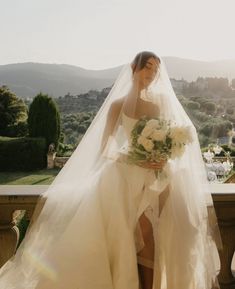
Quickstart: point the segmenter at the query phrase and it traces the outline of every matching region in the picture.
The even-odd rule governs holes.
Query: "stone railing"
[[[56,156],[54,160],[54,167],[58,168],[62,168],[68,160],[70,158],[68,157],[58,157]]]
[[[214,188],[211,190],[215,193],[212,194],[217,217],[222,239],[223,246],[223,250],[219,250],[220,260],[220,271],[218,277],[221,289],[235,289],[235,258],[234,254],[235,250],[235,184],[221,184],[219,185],[210,185]]]
[[[26,219],[30,220],[34,211],[37,202],[40,194],[42,194],[46,190],[47,186],[0,186],[0,267],[14,254],[19,238],[19,232],[13,221],[13,213],[17,210],[26,210]],[[223,250],[219,251],[220,259],[220,264],[218,264],[218,278],[220,283],[221,289],[235,289],[235,257],[233,258],[235,247],[235,185],[231,184],[218,184],[220,185],[213,184],[212,187],[213,194],[212,194],[222,238],[223,246]]]
[[[33,185],[25,186],[9,186],[0,186],[0,267],[13,255],[16,249],[19,239],[19,231],[14,221],[14,213],[18,210],[25,210],[27,220],[31,220],[34,210],[40,194],[44,192],[48,186],[31,186]]]

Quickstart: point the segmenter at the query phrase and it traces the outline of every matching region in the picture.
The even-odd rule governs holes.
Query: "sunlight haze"
[[[165,1],[139,0],[41,0],[9,0],[1,2],[1,15],[0,24],[1,42],[0,65],[11,63],[26,62],[63,63],[75,65],[90,69],[103,69],[120,65],[131,60],[138,51],[150,49],[161,56],[172,56],[207,61],[226,59],[235,59],[234,29],[235,25],[235,0],[194,0]]]

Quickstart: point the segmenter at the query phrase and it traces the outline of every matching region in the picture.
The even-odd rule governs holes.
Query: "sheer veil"
[[[187,289],[191,288],[210,289],[212,280],[216,283],[216,268],[215,264],[218,257],[217,247],[222,247],[219,231],[209,184],[207,178],[196,130],[194,126],[178,100],[171,85],[163,60],[161,60],[157,75],[147,90],[142,91],[141,99],[159,107],[160,117],[173,121],[181,126],[190,126],[194,142],[186,146],[185,154],[180,158],[168,161],[167,172],[171,190],[169,198],[162,212],[158,230],[161,254],[162,273],[166,279],[170,276],[168,288],[176,288]],[[55,247],[57,242],[74,219],[86,195],[91,193],[92,189],[96,184],[94,178],[105,163],[117,160],[122,149],[126,144],[127,140],[122,126],[121,115],[126,110],[124,101],[115,125],[115,130],[109,138],[105,150],[102,150],[102,140],[108,114],[113,103],[127,96],[132,86],[132,72],[131,63],[124,65],[109,94],[83,138],[78,147],[39,201],[29,231],[14,257],[4,265],[0,272],[0,287],[4,289],[24,288],[26,283],[29,289],[34,289],[42,270],[52,278],[56,278],[56,274],[45,261],[51,249]],[[19,280],[23,287],[15,287],[11,280],[14,274],[14,280]],[[193,287],[187,287],[191,280],[199,282]],[[134,115],[136,107],[133,103],[130,114]],[[184,265],[178,266],[178,260]]]

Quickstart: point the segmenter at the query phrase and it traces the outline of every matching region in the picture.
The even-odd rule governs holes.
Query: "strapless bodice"
[[[128,142],[130,145],[131,141],[131,133],[135,125],[138,120],[139,119],[137,119],[127,116],[123,111],[122,116],[122,124],[125,131],[128,139]]]

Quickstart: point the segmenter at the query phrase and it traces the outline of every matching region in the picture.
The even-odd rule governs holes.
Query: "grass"
[[[51,184],[54,179],[58,173],[59,173],[60,169],[43,169],[45,170],[41,170],[26,172],[19,171],[15,172],[0,172],[0,185],[47,185]]]
[[[10,137],[0,136],[0,141],[5,140],[10,140],[19,138],[21,137]]]

